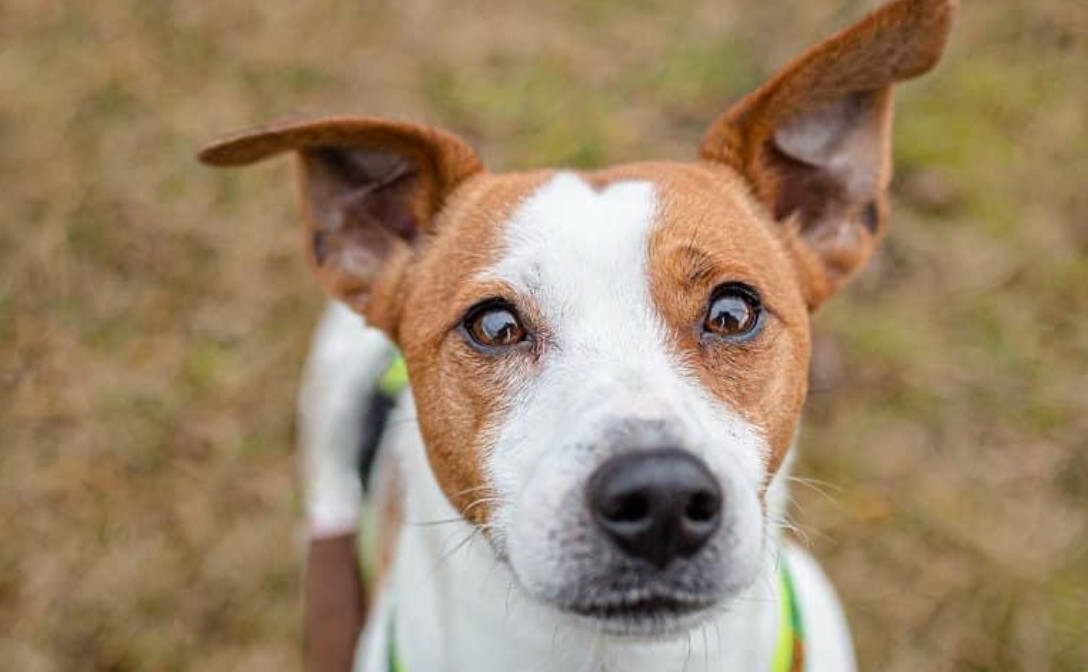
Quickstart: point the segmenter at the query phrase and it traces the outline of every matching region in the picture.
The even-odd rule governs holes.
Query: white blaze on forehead
[[[559,501],[571,486],[587,477],[595,460],[589,452],[577,449],[600,442],[609,419],[636,415],[637,408],[651,405],[637,393],[656,386],[649,378],[668,376],[664,331],[649,294],[647,251],[657,203],[653,185],[645,181],[616,183],[599,192],[575,175],[559,173],[525,201],[506,225],[503,256],[485,275],[510,287],[525,310],[539,316],[542,345],[541,365],[525,372],[531,377],[510,382],[513,403],[498,424],[498,434],[484,466],[501,503],[492,510],[492,529],[498,539],[523,535],[512,520],[521,517],[563,519],[563,512],[575,514]],[[511,554],[549,555],[552,549],[545,538],[534,536],[512,545]],[[530,507],[518,507],[518,499],[536,492]],[[538,469],[544,456],[551,456],[548,469]],[[646,408],[647,415],[661,411]],[[527,525],[541,531],[542,525]]]
[[[502,261],[487,274],[503,281],[534,304],[560,347],[600,348],[612,351],[622,347],[651,346],[660,353],[663,329],[650,300],[647,267],[649,236],[657,208],[653,184],[642,181],[621,182],[597,192],[576,175],[562,172],[535,192],[519,209],[506,229],[505,250]]]

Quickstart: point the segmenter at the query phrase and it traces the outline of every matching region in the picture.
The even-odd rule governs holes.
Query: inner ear
[[[425,160],[416,153],[365,148],[330,146],[315,146],[301,150],[303,204],[309,221],[309,252],[319,279],[337,297],[364,313],[377,324],[383,323],[381,306],[374,303],[381,286],[392,286],[419,237],[424,234],[431,224],[430,197],[435,188],[424,169]]]
[[[879,228],[879,208],[876,204],[884,187],[882,181],[887,177],[887,123],[890,119],[890,88],[879,91],[863,91],[850,93],[810,110],[803,110],[777,128],[768,143],[767,160],[779,183],[774,195],[773,214],[780,222],[795,216],[805,234],[830,218],[849,217],[853,209],[859,209],[859,223],[872,234]]]
[[[828,168],[837,167],[841,170],[849,170],[846,160],[861,158],[863,163],[870,163],[878,157],[878,149],[871,136],[878,135],[880,130],[877,124],[878,96],[873,90],[850,93],[812,110],[807,110],[784,122],[775,130],[774,141],[781,150],[793,158],[811,165]],[[868,153],[867,157],[857,155]]]
[[[398,241],[411,245],[422,227],[420,205],[414,201],[422,186],[420,169],[416,162],[402,155],[377,151],[331,147],[316,147],[302,151],[303,168],[307,177],[304,187],[312,221],[312,256],[318,267],[329,265],[332,254],[355,248],[357,253],[364,250],[380,258]]]

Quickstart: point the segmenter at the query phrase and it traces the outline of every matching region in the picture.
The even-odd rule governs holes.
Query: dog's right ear
[[[761,87],[738,102],[709,127],[699,154],[706,160],[727,164],[747,179],[753,193],[792,241],[807,302],[812,310],[863,266],[883,234],[887,209],[887,190],[891,176],[892,102],[894,85],[929,71],[940,59],[957,11],[958,0],[893,0],[861,21],[806,52]]]
[[[370,324],[393,334],[397,320],[396,293],[416,243],[430,231],[435,217],[449,194],[463,181],[484,169],[476,155],[458,136],[430,127],[365,117],[346,117],[274,125],[240,133],[209,145],[198,154],[201,161],[214,166],[244,166],[289,150],[299,156],[302,207],[307,226],[306,247],[322,285],[334,296],[365,316]]]

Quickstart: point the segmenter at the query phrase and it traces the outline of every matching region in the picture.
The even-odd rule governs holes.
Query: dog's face
[[[760,497],[789,446],[805,391],[808,350],[808,310],[787,249],[738,176],[717,164],[637,164],[594,174],[554,173],[475,179],[454,199],[405,291],[406,309],[400,327],[413,377],[419,420],[439,483],[468,519],[482,525],[527,592],[563,609],[604,620],[606,629],[639,632],[680,625],[750,584],[764,558],[765,514]],[[679,512],[659,512],[680,497]]]
[[[339,119],[260,130],[212,146],[203,158],[218,164],[244,164],[286,149],[299,151],[310,256],[326,288],[392,336],[405,353],[431,469],[452,506],[481,529],[529,595],[615,634],[664,635],[689,629],[751,585],[769,557],[764,544],[772,527],[764,495],[790,447],[805,396],[809,346],[809,313],[864,262],[883,233],[893,83],[929,70],[941,53],[954,7],[948,0],[900,0],[810,52],[715,122],[706,136],[698,162],[633,164],[593,173],[488,174],[460,139],[435,129],[370,119]]]

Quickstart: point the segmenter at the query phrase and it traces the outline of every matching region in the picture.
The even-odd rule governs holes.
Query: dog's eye
[[[488,303],[470,310],[464,321],[464,330],[476,344],[486,347],[493,348],[511,346],[527,340],[527,333],[520,321],[516,311],[513,306],[503,303]]]
[[[728,283],[717,288],[712,295],[703,325],[704,332],[727,338],[742,338],[752,333],[759,324],[762,309],[758,294],[755,289],[741,283]]]

